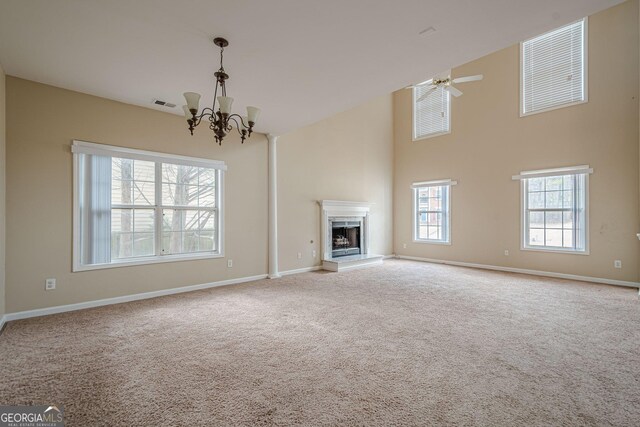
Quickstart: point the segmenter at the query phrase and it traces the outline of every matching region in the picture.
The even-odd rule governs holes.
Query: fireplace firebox
[[[332,257],[337,257],[361,254],[361,221],[334,221],[331,223],[332,227]]]

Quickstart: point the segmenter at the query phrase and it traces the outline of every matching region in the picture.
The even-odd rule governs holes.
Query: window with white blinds
[[[521,116],[580,103],[587,101],[586,62],[587,53],[586,44],[587,18],[538,36],[521,43]]]
[[[413,122],[414,126],[413,137],[414,140],[441,135],[450,131],[450,94],[441,86],[429,94],[422,100],[418,101],[422,96],[432,88],[428,83],[415,87],[413,90],[414,97],[413,102],[414,107]]]
[[[75,140],[72,146],[74,158],[74,271],[198,258],[223,256],[223,212],[221,208],[225,163],[219,161],[171,155],[84,142]]]

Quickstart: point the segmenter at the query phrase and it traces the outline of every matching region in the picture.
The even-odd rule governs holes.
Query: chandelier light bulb
[[[183,105],[182,107],[185,115],[185,118],[188,120],[192,120],[192,114],[189,110],[188,106],[187,105]]]
[[[187,104],[189,110],[196,110],[196,113],[199,107],[199,102],[201,95],[197,93],[193,92],[185,92],[184,94]]]
[[[220,108],[220,112],[224,114],[230,114],[231,112],[232,105],[234,100],[232,97],[222,96],[217,97],[217,98]]]
[[[248,107],[247,108],[247,117],[249,122],[251,122],[256,123],[258,118],[260,114],[260,109],[256,107],[250,106]]]

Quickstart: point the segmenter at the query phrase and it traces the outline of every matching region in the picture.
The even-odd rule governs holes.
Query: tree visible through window
[[[163,207],[162,242],[162,252],[172,254],[189,252],[210,251],[215,249],[215,191],[216,187],[215,170],[181,165],[162,164],[162,203]]]
[[[589,167],[577,167],[551,170],[524,172],[517,178],[522,180],[523,202],[523,248],[567,251],[572,252],[587,252],[587,181],[590,171]]]
[[[112,158],[111,197],[111,258],[115,260],[120,259],[142,256],[154,255],[155,213],[155,164],[152,162],[120,158]]]
[[[168,259],[172,256],[199,253],[220,254],[220,180],[224,167],[223,163],[204,159],[182,158],[177,163],[169,156],[135,150],[131,157],[120,157],[116,155],[122,150],[112,146],[114,155],[108,157],[109,149],[90,143],[74,143],[76,196],[76,210],[74,266],[118,263],[147,258]]]

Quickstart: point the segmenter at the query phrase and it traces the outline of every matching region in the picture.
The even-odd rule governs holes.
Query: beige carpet
[[[0,404],[64,404],[68,426],[121,425],[380,425],[470,425],[499,426],[640,425],[640,307],[638,290],[390,259],[378,267],[340,273],[311,273],[9,323],[0,338]]]

